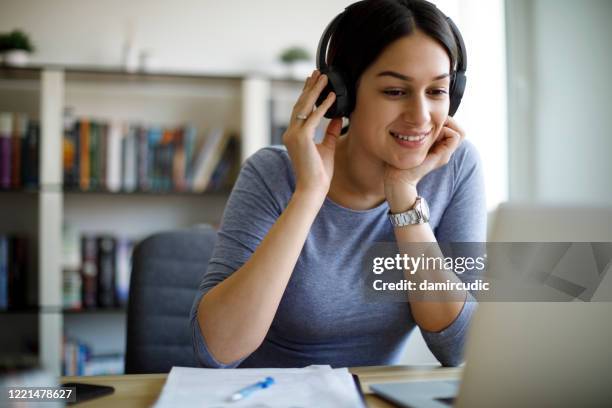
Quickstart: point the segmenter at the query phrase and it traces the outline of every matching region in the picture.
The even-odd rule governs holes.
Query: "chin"
[[[416,167],[423,163],[426,156],[424,153],[418,153],[414,154],[405,155],[401,158],[396,157],[392,160],[388,162],[391,166],[395,167],[401,170],[408,170]]]

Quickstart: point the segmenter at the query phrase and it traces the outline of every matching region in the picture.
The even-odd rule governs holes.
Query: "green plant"
[[[292,47],[285,50],[281,53],[280,58],[283,63],[289,64],[298,61],[302,61],[306,60],[306,61],[310,59],[310,54],[304,48],[298,47]]]
[[[29,52],[33,52],[34,48],[27,34],[22,31],[18,30],[13,30],[12,32],[0,34],[0,52],[12,50],[23,50]]]

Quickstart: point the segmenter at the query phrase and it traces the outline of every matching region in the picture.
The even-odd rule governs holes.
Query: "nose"
[[[404,110],[402,114],[402,119],[406,122],[410,124],[415,127],[420,128],[424,127],[430,120],[429,105],[424,95],[413,95],[412,97],[407,99]]]

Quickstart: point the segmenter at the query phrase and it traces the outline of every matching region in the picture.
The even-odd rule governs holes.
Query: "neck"
[[[349,133],[339,140],[336,147],[334,166],[334,172],[328,196],[335,202],[345,207],[357,210],[364,210],[373,208],[381,204],[385,199],[383,180],[385,167],[382,161],[364,151],[360,145],[355,142],[356,138],[351,137]]]

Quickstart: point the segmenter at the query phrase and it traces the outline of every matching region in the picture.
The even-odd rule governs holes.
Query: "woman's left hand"
[[[387,164],[384,177],[385,193],[389,205],[392,212],[402,212],[412,207],[417,196],[416,185],[425,175],[438,168],[443,166],[448,163],[452,155],[465,137],[465,133],[453,118],[449,116],[446,121],[437,138],[430,148],[425,158],[421,164],[415,167],[403,170],[391,166]]]

